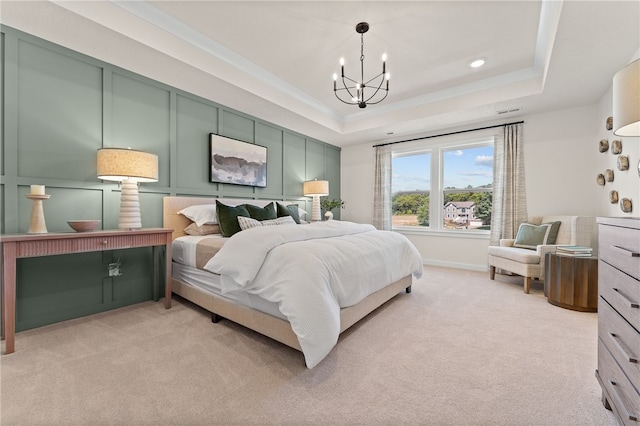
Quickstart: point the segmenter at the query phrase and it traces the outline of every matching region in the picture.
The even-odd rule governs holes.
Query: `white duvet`
[[[378,231],[373,226],[342,221],[329,221],[305,225],[289,225],[252,228],[238,233],[229,239],[222,248],[203,268],[221,276],[222,292],[246,291],[278,304],[280,310],[288,319],[298,338],[308,368],[314,367],[326,356],[337,342],[340,330],[340,308],[351,306],[388,284],[410,274],[418,278],[422,275],[422,260],[417,250],[405,236],[391,231]]]

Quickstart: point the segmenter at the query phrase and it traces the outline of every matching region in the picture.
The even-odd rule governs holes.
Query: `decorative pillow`
[[[218,223],[217,219],[216,210],[216,204],[206,204],[204,205],[196,205],[190,206],[179,211],[178,213],[184,215],[199,226],[206,224],[214,224]]]
[[[248,217],[239,216],[237,219],[239,226],[241,230],[245,230],[257,227],[261,227],[262,226],[261,222],[255,219]]]
[[[290,211],[291,215],[291,216],[298,225],[301,221],[300,216],[303,215],[299,212],[303,212],[303,214],[307,214],[304,210],[300,209],[297,204],[292,204],[286,206],[289,211]]]
[[[286,206],[280,203],[276,203],[277,205],[277,217],[284,217],[288,216],[292,217],[296,224],[300,224],[300,219],[298,209],[298,204],[291,204]]]
[[[294,218],[289,216],[284,216],[286,217],[277,218],[275,219],[262,221],[260,222],[262,226],[281,225],[294,225],[296,224]]]
[[[553,222],[548,222],[543,224],[547,224],[552,226],[551,227],[547,240],[546,244],[551,245],[557,244],[556,243],[557,237],[561,223],[560,221],[557,221]]]
[[[514,243],[514,247],[517,247],[536,250],[537,245],[543,245],[547,244],[548,237],[552,226],[549,224],[535,225],[527,223],[522,223],[519,227]]]
[[[238,216],[237,220],[241,230],[246,230],[252,228],[264,226],[283,225],[295,225],[295,222],[291,216],[284,216],[279,218],[261,221],[246,217]]]
[[[249,213],[245,205],[233,206],[228,206],[217,201],[216,202],[216,208],[218,216],[218,221],[223,237],[230,237],[241,230],[237,219],[239,216],[250,217]]]
[[[248,211],[251,218],[261,221],[271,219],[276,219],[277,217],[275,208],[274,203],[271,203],[264,207],[264,208],[249,204],[244,205]]]
[[[189,235],[200,236],[214,234],[220,234],[220,229],[219,225],[215,224],[206,224],[199,226],[195,223],[191,223],[188,227],[184,229],[184,232]]]

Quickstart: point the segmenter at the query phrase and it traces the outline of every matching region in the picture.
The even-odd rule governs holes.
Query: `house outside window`
[[[392,226],[396,230],[488,233],[491,225],[491,207],[493,191],[493,159],[494,137],[487,137],[477,140],[459,140],[437,143],[422,141],[423,147],[412,142],[410,146],[394,149],[392,162]]]

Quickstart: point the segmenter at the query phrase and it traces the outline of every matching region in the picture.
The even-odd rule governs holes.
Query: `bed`
[[[178,197],[170,196],[163,199],[163,226],[173,229],[172,292],[211,312],[213,322],[226,318],[304,353],[307,368],[311,368],[319,363],[337,342],[338,335],[380,306],[402,292],[411,293],[412,277],[420,278],[422,271],[422,260],[414,246],[401,234],[384,231],[369,230],[370,225],[352,224],[348,222],[339,222],[281,227],[264,227],[242,231],[230,238],[225,238],[217,253],[205,263],[200,259],[198,268],[185,261],[189,239],[201,243],[206,237],[187,236],[184,230],[194,222],[179,212],[187,207],[211,205],[216,199],[204,197]],[[302,280],[299,272],[267,272],[266,263],[277,263],[276,254],[287,249],[290,253],[314,252],[308,263],[318,263],[315,252],[320,250],[306,248],[311,234],[318,234],[318,242],[327,246],[329,241],[336,246],[339,239],[353,247],[383,246],[388,244],[380,244],[381,238],[390,238],[394,240],[390,247],[401,243],[401,249],[384,254],[385,261],[375,263],[381,268],[379,272],[368,266],[367,276],[393,277],[366,280],[387,280],[365,295],[344,296],[352,302],[339,304],[348,306],[323,308],[325,301],[305,301],[307,308],[291,308],[292,304],[281,298],[282,288],[297,289],[297,298],[304,298],[317,290],[302,290],[307,280],[306,275]],[[245,203],[263,207],[272,201],[263,200],[217,199],[223,204],[236,205]],[[306,261],[302,260],[274,267],[278,271],[286,270],[288,266],[307,270]],[[264,254],[261,263],[239,259],[251,251]],[[340,299],[340,291],[320,285],[325,298],[327,293]],[[335,270],[341,270],[330,280],[345,281],[347,273],[338,266]],[[318,323],[329,330],[318,330],[306,331],[307,323]],[[337,228],[347,228],[354,233],[344,236],[333,236]],[[294,235],[291,242],[280,242],[286,232]],[[396,268],[386,268],[387,261],[403,265]],[[266,290],[256,287],[258,282],[267,282]],[[210,235],[212,243],[217,246],[216,238],[223,239],[218,235]],[[275,232],[265,228],[279,228],[276,238]],[[335,264],[338,255],[329,254]],[[397,256],[399,260],[392,260],[388,256]],[[376,241],[358,240],[365,237]],[[349,269],[358,269],[350,264]],[[320,268],[328,269],[324,264]],[[269,248],[264,248],[275,241]]]

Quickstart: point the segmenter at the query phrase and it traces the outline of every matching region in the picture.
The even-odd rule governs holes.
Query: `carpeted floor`
[[[499,276],[492,282],[485,273],[426,266],[423,278],[414,283],[412,294],[400,294],[344,334],[330,355],[311,371],[305,367],[301,353],[227,321],[212,325],[208,313],[178,298],[169,311],[160,303],[145,303],[17,334],[15,354],[0,357],[1,425],[65,425],[336,424],[531,425],[616,425],[613,414],[602,407],[595,371],[597,364],[597,314],[574,312],[547,304],[540,283],[534,282],[531,294],[523,294],[522,278]]]

